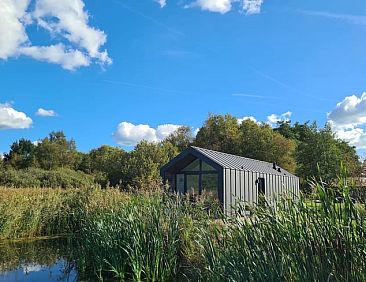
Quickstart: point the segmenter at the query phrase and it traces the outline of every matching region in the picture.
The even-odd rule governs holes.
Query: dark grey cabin
[[[254,204],[258,203],[260,193],[264,195],[267,202],[271,204],[275,203],[278,197],[285,194],[290,197],[295,197],[299,195],[299,178],[275,164],[220,152],[210,150],[192,146],[181,153],[161,168],[161,175],[164,181],[169,183],[172,190],[180,194],[189,193],[199,195],[206,193],[218,198],[226,213],[230,214],[238,202],[250,204]]]

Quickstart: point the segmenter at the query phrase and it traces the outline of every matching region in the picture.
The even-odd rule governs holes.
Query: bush
[[[0,186],[8,187],[21,188],[26,188],[24,187],[33,188],[76,188],[89,187],[95,185],[94,177],[86,174],[82,172],[69,169],[59,169],[51,171],[48,171],[36,168],[32,168],[28,169],[20,170],[8,169],[4,170],[0,170]]]

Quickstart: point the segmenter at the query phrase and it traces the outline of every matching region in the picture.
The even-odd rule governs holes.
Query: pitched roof
[[[241,170],[257,172],[279,175],[291,177],[297,177],[286,170],[277,166],[281,172],[273,168],[273,163],[270,163],[235,155],[225,153],[206,149],[198,147],[192,146],[190,148],[202,154],[224,168],[234,169]]]

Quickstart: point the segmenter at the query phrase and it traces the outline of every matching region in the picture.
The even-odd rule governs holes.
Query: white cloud
[[[243,3],[243,10],[246,11],[247,14],[257,14],[261,12],[261,7],[263,3],[263,0],[244,0]]]
[[[25,113],[15,110],[11,105],[7,104],[0,104],[0,129],[23,129],[28,128],[30,127],[32,123],[32,119],[28,117]]]
[[[53,117],[57,115],[55,111],[53,110],[46,110],[42,108],[39,108],[36,113],[37,116],[46,117]]]
[[[33,46],[20,48],[22,54],[27,55],[33,58],[38,60],[61,65],[65,69],[69,70],[73,70],[79,67],[84,66],[90,66],[90,59],[84,54],[78,50],[65,50],[64,44],[56,44],[58,45],[46,46],[45,47]]]
[[[238,118],[237,120],[240,125],[243,121],[247,120],[250,120],[256,123],[259,123],[255,117],[251,116],[246,116],[242,118]]]
[[[289,121],[291,117],[292,113],[292,112],[289,111],[280,115],[275,114],[271,114],[271,115],[267,117],[267,119],[266,123],[270,125],[271,126],[275,126],[278,122],[285,121]]]
[[[196,1],[191,3],[191,4],[186,5],[185,8],[199,7],[203,10],[207,10],[213,12],[225,13],[230,11],[232,7],[232,0],[196,0]]]
[[[158,2],[160,4],[161,8],[165,7],[166,5],[166,0],[156,0],[156,2]]]
[[[346,97],[344,100],[336,105],[335,109],[328,114],[328,119],[332,121],[337,127],[342,127],[351,128],[358,125],[365,124],[366,122],[366,91],[359,97],[354,95]]]
[[[108,65],[112,63],[106,50],[101,50],[102,46],[106,43],[106,36],[104,32],[90,26],[88,22],[89,16],[85,9],[84,0],[35,0],[32,2],[29,0],[0,0],[0,59],[6,59],[23,55],[29,56],[35,59],[61,65],[63,68],[71,70],[84,66],[89,66],[91,62],[96,62],[104,65]],[[32,44],[26,33],[26,27],[31,24],[35,24],[49,32],[53,41],[59,40],[61,43],[42,46],[36,46]]]
[[[239,124],[246,120],[250,120],[260,125],[264,123],[269,125],[272,127],[276,125],[278,123],[276,122],[285,121],[289,121],[291,117],[292,113],[293,112],[288,111],[288,112],[279,115],[275,114],[272,114],[268,116],[267,115],[267,120],[264,122],[259,121],[253,116],[246,116],[242,118],[238,118],[237,120]]]
[[[200,7],[202,10],[206,10],[212,12],[216,12],[224,14],[232,10],[232,9],[236,2],[240,5],[242,10],[246,12],[248,15],[260,13],[262,4],[263,4],[263,0],[196,0],[188,4],[183,7],[188,8]]]
[[[127,122],[121,122],[118,126],[114,134],[113,134],[115,139],[118,144],[130,146],[131,145],[135,145],[141,141],[144,140],[152,142],[157,142],[162,140],[168,136],[180,127],[179,125],[175,125],[171,124],[160,125],[156,128],[152,128],[148,125],[144,124],[135,125],[131,123]]]
[[[346,97],[343,101],[339,102],[336,106],[328,115],[328,121],[332,128],[335,132],[338,138],[349,142],[349,144],[354,146],[358,149],[362,149],[366,148],[366,133],[363,128],[358,127],[366,124],[366,91],[359,98],[355,95]]]
[[[25,25],[22,19],[24,19],[26,15],[26,10],[29,4],[30,0],[0,0],[0,58],[5,60],[12,56],[18,55],[18,47],[25,43],[28,41],[28,37],[25,31]]]

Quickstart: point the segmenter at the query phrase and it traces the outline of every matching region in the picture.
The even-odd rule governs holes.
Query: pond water
[[[75,252],[65,239],[54,239],[50,240],[40,240],[28,242],[9,243],[0,242],[0,282],[44,282],[42,281],[48,282],[55,281],[59,282],[68,281],[77,281],[78,277],[76,269],[76,265],[72,259],[72,253]]]

